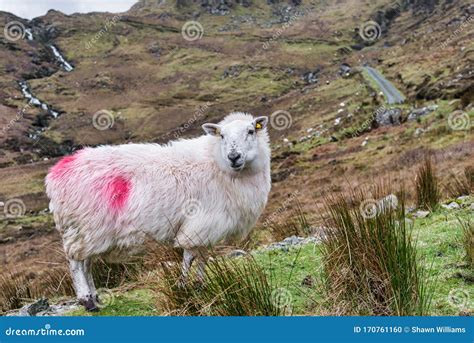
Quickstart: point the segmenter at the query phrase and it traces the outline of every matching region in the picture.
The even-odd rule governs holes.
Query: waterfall
[[[32,94],[30,89],[29,86],[26,81],[20,81],[17,83],[19,83],[22,93],[23,94],[25,98],[29,100],[29,104],[39,107],[46,111],[52,116],[56,119],[59,115],[59,113],[55,111],[49,106],[48,105],[37,98]]]
[[[64,69],[65,71],[70,72],[74,69],[64,58],[59,52],[57,48],[53,45],[50,45],[48,46],[52,49],[53,53],[60,64]]]

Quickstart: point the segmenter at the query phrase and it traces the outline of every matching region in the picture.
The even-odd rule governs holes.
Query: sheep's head
[[[255,161],[259,156],[259,145],[263,136],[267,137],[266,128],[268,118],[264,116],[254,118],[249,115],[245,115],[240,118],[227,122],[225,118],[221,123],[217,124],[207,123],[202,126],[206,133],[215,137],[218,139],[218,149],[216,158],[221,166],[234,172],[240,172]]]

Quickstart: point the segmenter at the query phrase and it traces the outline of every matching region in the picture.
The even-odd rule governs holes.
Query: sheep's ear
[[[267,126],[268,121],[268,117],[265,116],[261,116],[254,119],[254,126],[257,131],[265,129]]]
[[[210,123],[206,123],[202,125],[203,130],[208,134],[211,135],[216,136],[220,135],[220,129],[221,129],[219,125]]]

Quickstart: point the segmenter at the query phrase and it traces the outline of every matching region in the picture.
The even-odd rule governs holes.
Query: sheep
[[[113,146],[107,145],[79,150],[72,155],[63,158],[50,169],[45,180],[46,190],[57,229],[62,236],[63,245],[69,264],[77,299],[89,311],[98,311],[99,302],[91,273],[91,265],[97,257],[105,258],[133,254],[142,248],[146,237],[183,249],[182,281],[186,282],[191,265],[195,259],[199,260],[199,275],[203,276],[207,249],[219,243],[242,238],[248,235],[265,208],[271,187],[269,138],[267,130],[268,117],[255,117],[247,113],[235,112],[228,115],[218,124],[207,123],[202,126],[206,134],[193,139],[181,139],[164,145],[154,144],[128,144]]]

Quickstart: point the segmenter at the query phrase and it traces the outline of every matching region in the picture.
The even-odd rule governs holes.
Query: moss
[[[146,289],[139,289],[126,292],[114,292],[109,305],[103,307],[99,312],[95,313],[87,312],[83,309],[81,309],[68,313],[68,316],[149,316],[158,315],[158,311],[154,305],[154,299],[150,290]]]

